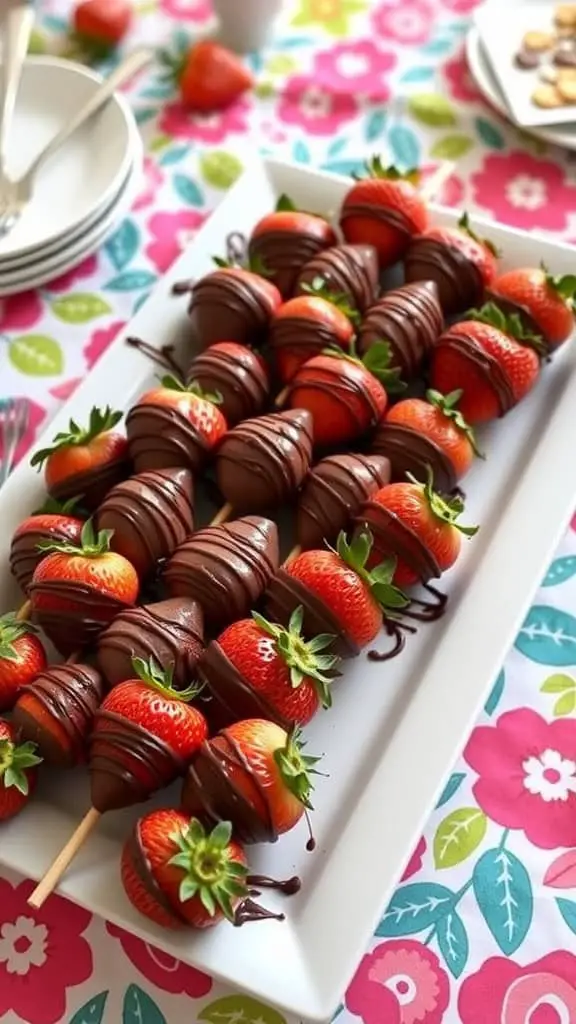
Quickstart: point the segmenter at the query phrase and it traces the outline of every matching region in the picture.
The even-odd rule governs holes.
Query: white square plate
[[[477,538],[465,544],[460,564],[442,580],[450,594],[448,613],[438,623],[422,626],[399,659],[375,665],[362,656],[346,664],[345,675],[335,686],[333,711],[319,714],[307,730],[310,753],[324,752],[327,777],[318,779],[313,822],[319,846],[313,855],[305,851],[306,833],[303,824],[274,845],[251,848],[252,869],[284,878],[298,872],[304,883],[299,895],[289,900],[267,893],[266,904],[286,911],[285,923],[263,922],[237,929],[222,925],[206,934],[172,933],[154,927],[130,907],[119,883],[119,846],[142,807],[106,816],[63,881],[61,893],[211,974],[305,1019],[323,1021],[334,1011],[391,894],[513,639],[573,508],[576,491],[574,440],[576,381],[573,345],[567,345],[543,371],[538,387],[514,412],[482,432],[481,443],[488,456],[466,478],[467,521],[482,524]],[[226,235],[232,230],[249,233],[256,220],[272,209],[279,194],[288,193],[300,208],[336,213],[350,180],[270,161],[249,168],[138,313],[38,441],[43,448],[71,417],[84,423],[93,404],[127,408],[149,386],[156,373],[147,358],[123,342],[127,335],[139,335],[158,347],[178,340],[180,351],[193,352],[184,300],[171,296],[171,286],[180,279],[197,278],[212,269],[211,255],[224,252]],[[1,828],[0,862],[35,878],[39,878],[87,808],[88,790],[84,773],[43,777],[37,797],[21,816]],[[8,577],[7,562],[10,538],[19,521],[42,497],[42,481],[26,461],[16,470],[0,493],[0,610],[18,606],[22,599]],[[503,267],[545,263],[557,274],[573,271],[574,249],[478,220],[474,227],[504,251]],[[459,214],[432,206],[432,217],[437,223],[454,224]]]

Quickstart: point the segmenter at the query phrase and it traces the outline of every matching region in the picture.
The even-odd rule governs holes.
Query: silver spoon
[[[6,172],[6,157],[8,146],[8,140],[22,69],[26,56],[34,19],[34,11],[31,3],[20,3],[15,6],[11,3],[2,20],[3,57],[2,68],[2,100],[0,114],[0,195],[6,187],[11,185]]]

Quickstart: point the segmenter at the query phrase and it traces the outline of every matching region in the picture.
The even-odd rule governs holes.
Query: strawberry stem
[[[301,739],[301,732],[296,727],[288,734],[285,746],[274,751],[274,758],[286,787],[307,810],[313,810],[313,806],[309,800],[314,787],[310,776],[322,774],[314,767],[322,758],[305,755],[303,751],[306,744]]]
[[[405,608],[410,601],[403,592],[392,583],[398,560],[393,556],[384,560],[372,570],[368,569],[367,565],[373,546],[373,537],[371,531],[364,527],[355,534],[351,542],[348,541],[344,530],[339,534],[336,547],[336,552],[345,563],[352,568],[368,587],[375,599],[383,610]]]
[[[461,398],[463,393],[463,389],[458,389],[446,395],[431,389],[427,391],[425,396],[428,403],[441,411],[446,418],[453,422],[456,427],[465,435],[470,443],[475,454],[485,460],[485,456],[477,446],[474,430],[467,422],[461,412],[457,409],[457,405]]]
[[[506,315],[495,302],[488,302],[478,309],[470,309],[465,315],[465,319],[475,320],[484,323],[497,329],[525,346],[533,348],[540,355],[546,355],[546,346],[541,335],[537,335],[525,329],[520,314],[514,313]]]
[[[33,635],[37,633],[35,626],[31,623],[27,621],[17,619],[16,614],[11,612],[0,617],[0,661],[3,660],[14,662],[18,662],[19,658],[18,652],[15,646],[17,640],[27,635]]]
[[[282,193],[279,198],[276,204],[275,208],[276,212],[296,212],[298,208],[290,197],[286,194]]]
[[[302,291],[315,297],[321,298],[337,308],[349,319],[354,326],[358,326],[361,319],[359,312],[352,308],[345,293],[332,291],[329,287],[325,279],[318,275],[314,278],[310,284],[305,282],[301,285]]]
[[[114,530],[102,530],[95,534],[93,520],[89,519],[83,524],[79,546],[64,541],[60,542],[52,540],[41,541],[37,545],[38,550],[44,552],[56,552],[88,558],[97,558],[110,551],[110,543]]]
[[[26,770],[40,764],[43,759],[36,754],[37,746],[34,742],[26,742],[22,744],[15,744],[11,739],[1,739],[0,744],[0,783],[7,789],[14,787],[26,797],[29,791],[29,783]]]
[[[193,684],[184,690],[177,690],[173,684],[174,666],[170,665],[167,669],[163,669],[152,657],[148,661],[138,658],[132,658],[132,665],[137,677],[143,682],[169,698],[187,703],[199,695],[202,689],[202,685]]]
[[[401,369],[390,365],[392,360],[392,350],[389,342],[383,339],[372,344],[363,357],[362,362],[366,369],[376,377],[384,386],[387,392],[391,394],[397,394],[403,392],[407,386],[401,378]]]
[[[87,445],[98,436],[113,429],[124,415],[121,411],[113,411],[109,405],[103,410],[95,407],[91,410],[88,428],[80,428],[74,420],[70,419],[68,431],[57,433],[54,438],[52,447],[36,451],[31,460],[31,465],[40,468],[47,459],[58,450],[70,447]]]
[[[574,311],[576,307],[574,300],[576,295],[576,275],[571,274],[559,276],[551,275],[544,263],[541,263],[541,268],[545,274],[546,283],[557,295],[568,303]]]
[[[500,258],[501,252],[489,239],[483,238],[475,233],[471,226],[468,213],[465,210],[462,214],[458,222],[458,226],[462,232],[469,236],[473,240],[489,250],[496,258]]]
[[[423,493],[431,511],[436,518],[442,522],[452,526],[465,536],[472,537],[478,532],[479,526],[467,527],[456,522],[464,509],[464,502],[460,496],[445,498],[439,495],[433,488],[433,477],[432,468],[427,466],[427,480],[424,485],[409,473],[407,475],[409,481],[417,486]]]
[[[65,516],[73,514],[75,517],[82,516],[82,510],[77,508],[78,504],[81,500],[81,496],[76,496],[62,502],[52,497],[48,497],[42,506],[32,514],[37,515],[58,515]]]
[[[336,668],[340,661],[339,656],[322,653],[335,641],[335,636],[328,634],[321,634],[308,641],[302,637],[302,630],[304,613],[303,606],[298,606],[291,615],[288,628],[270,622],[254,611],[251,616],[262,631],[274,638],[276,652],[289,668],[291,686],[295,689],[308,679],[315,685],[323,706],[327,708],[331,706],[331,697],[329,686],[335,675],[333,671],[331,675],[325,674]]]
[[[384,166],[381,156],[375,155],[364,164],[369,178],[383,179],[393,181],[406,181],[417,187],[421,176],[418,168],[412,168],[402,173],[395,165]]]
[[[180,868],[186,873],[179,886],[179,898],[182,903],[197,897],[210,917],[214,917],[219,909],[230,922],[234,920],[234,902],[249,895],[246,883],[247,867],[234,859],[231,846],[232,824],[226,821],[218,823],[211,832],[207,833],[204,827],[196,818],[192,818],[186,830],[179,831],[171,837],[179,851],[167,862],[171,865]]]

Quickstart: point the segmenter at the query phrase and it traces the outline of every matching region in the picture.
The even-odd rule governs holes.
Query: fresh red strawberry
[[[275,723],[260,719],[247,719],[231,725],[206,742],[193,759],[185,779],[182,796],[182,806],[185,811],[210,821],[231,820],[237,836],[244,842],[276,841],[278,836],[291,830],[303,816],[305,809],[312,809],[310,799],[313,788],[311,776],[318,773],[315,766],[320,759],[304,755],[304,746],[297,732],[288,733]],[[202,782],[206,770],[219,781],[208,793]]]
[[[277,287],[285,300],[294,294],[299,275],[305,264],[319,252],[336,244],[336,235],[326,219],[316,214],[298,210],[288,196],[282,195],[278,201],[275,211],[262,218],[255,226],[249,239],[248,254],[251,262],[255,260],[262,266],[266,275]]]
[[[18,814],[28,802],[35,788],[37,775],[37,766],[42,760],[36,753],[36,746],[32,743],[19,743],[14,729],[8,722],[0,719],[0,821],[8,820]]]
[[[418,172],[412,171],[402,174],[394,167],[385,168],[378,156],[367,164],[368,178],[359,180],[349,191],[345,197],[340,216],[340,224],[346,241],[353,244],[373,245],[377,251],[381,269],[390,266],[402,257],[412,236],[423,232],[428,227],[428,212],[426,204],[418,192]]]
[[[239,902],[248,897],[246,860],[242,847],[232,839],[232,828],[229,822],[221,822],[208,834],[199,821],[173,809],[159,809],[138,820],[123,850],[121,868],[122,883],[128,899],[139,912],[160,926],[171,928],[186,926],[205,928],[216,924],[225,918],[234,923],[234,911]]]
[[[462,478],[471,467],[475,454],[479,455],[472,429],[467,424],[458,407],[462,392],[458,390],[445,396],[433,390],[426,392],[426,400],[412,398],[401,401],[392,406],[386,415],[382,425],[394,424],[414,432],[418,436],[428,439],[444,453],[451,462],[456,482]],[[379,446],[375,449],[379,452],[385,450]]]
[[[82,429],[71,419],[69,429],[56,435],[52,447],[36,451],[31,460],[31,466],[44,466],[45,480],[49,493],[58,500],[68,500],[74,497],[82,499],[82,505],[90,510],[96,507],[109,489],[128,475],[127,440],[123,435],[113,429],[122,417],[122,413],[106,407],[104,411],[97,408],[92,408],[88,428]]]
[[[26,517],[14,533],[11,544],[10,555],[10,569],[23,591],[26,592],[31,581],[35,568],[47,553],[38,549],[38,544],[52,541],[79,544],[84,521],[71,513],[77,504],[76,498],[62,504],[49,498],[43,508],[38,512]]]
[[[73,12],[73,25],[75,33],[88,49],[103,52],[113,48],[122,40],[129,30],[133,16],[133,8],[129,0],[82,0],[75,8]]]
[[[302,553],[282,567],[270,585],[266,598],[268,610],[282,621],[290,614],[296,601],[301,602],[304,612],[304,623],[306,631],[320,626],[337,635],[334,647],[343,656],[354,656],[375,638],[382,626],[383,610],[403,608],[408,600],[391,582],[396,566],[395,559],[387,559],[369,572],[367,568],[372,549],[372,538],[369,531],[361,529],[350,544],[343,532],[339,535],[336,550],[311,550]]]
[[[187,691],[176,691],[172,685],[172,668],[164,672],[152,659],[149,663],[134,658],[134,678],[119,684],[112,689],[96,712],[94,729],[91,740],[90,759],[93,805],[101,811],[128,805],[147,798],[153,791],[167,784],[183,772],[185,765],[207,737],[207,727],[203,714],[189,702],[197,695],[198,689],[192,686]]]
[[[42,549],[49,552],[36,568],[29,589],[29,593],[34,621],[38,622],[60,651],[67,654],[94,641],[101,630],[105,628],[120,610],[134,604],[138,595],[139,582],[136,570],[123,556],[109,550],[111,532],[103,530],[95,536],[91,520],[83,525],[80,545],[47,542]]]
[[[34,677],[46,668],[47,662],[45,651],[31,624],[17,619],[15,614],[9,613],[0,618],[0,711],[6,711],[13,707],[22,689],[33,681]]]
[[[479,311],[471,311],[474,318],[454,324],[440,336],[432,351],[430,378],[433,388],[446,395],[459,389],[463,393],[458,405],[464,418],[470,424],[485,422],[505,414],[525,396],[535,384],[540,372],[540,359],[532,345],[538,345],[538,339],[524,331],[518,317],[513,315],[507,317],[492,304],[487,304]]]
[[[210,40],[203,40],[194,44],[187,53],[177,72],[179,91],[184,106],[194,111],[206,113],[222,110],[230,106],[254,84],[253,76],[237,55],[224,47]]]
[[[192,292],[188,311],[194,333],[197,337],[201,348],[206,348],[224,340],[246,345],[260,345],[266,340],[270,321],[282,303],[282,297],[275,285],[253,269],[231,265],[220,259],[215,259],[219,269],[203,277],[196,283],[181,282],[177,290],[181,292]]]
[[[394,555],[398,560],[393,580],[400,586],[408,586],[441,574],[454,564],[460,552],[462,534],[471,538],[477,531],[478,527],[464,527],[457,522],[464,508],[461,497],[445,500],[433,490],[432,481],[430,476],[426,483],[412,482],[390,484],[375,493],[359,515],[358,521],[367,523],[374,536],[373,562]]]
[[[540,268],[522,268],[503,273],[491,284],[491,296],[496,304],[501,305],[504,312],[516,311],[528,331],[541,334],[545,345],[550,349],[555,349],[569,338],[575,328],[574,313],[574,301],[576,293],[576,275],[571,274],[560,277],[556,277],[550,274],[544,266]]]
[[[221,690],[221,664],[226,662],[236,676],[237,684],[246,693],[246,700],[253,692],[254,718],[263,707],[270,712],[265,715],[285,726],[292,724],[304,724],[312,719],[320,705],[327,707],[331,704],[329,687],[338,658],[331,654],[324,653],[331,645],[333,637],[324,635],[306,641],[301,634],[303,612],[299,607],[291,617],[287,628],[270,622],[254,612],[251,619],[240,620],[227,628],[207,649],[198,664],[198,674],[207,685],[217,701]]]
[[[346,352],[350,350],[354,338],[353,311],[335,295],[331,302],[328,292],[318,289],[317,293],[292,298],[281,306],[271,324],[269,339],[274,354],[276,370],[282,383],[286,383],[292,379],[301,365],[313,356],[330,347],[340,348]]]

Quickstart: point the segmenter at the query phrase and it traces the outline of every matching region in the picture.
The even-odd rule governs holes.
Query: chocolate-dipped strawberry
[[[372,346],[384,340],[390,345],[392,366],[398,367],[401,378],[407,382],[418,374],[426,357],[443,329],[444,321],[436,284],[427,280],[415,283],[404,285],[389,292],[368,310],[362,322],[358,335],[357,343],[360,354],[365,355]]]
[[[216,475],[219,488],[226,501],[236,512],[264,510],[291,501],[302,482],[309,467],[312,453],[312,416],[304,409],[294,408],[288,411],[246,420],[227,433],[219,447],[216,460]]]
[[[576,276],[572,274],[558,276],[552,275],[543,264],[540,268],[518,268],[499,275],[492,283],[487,296],[507,317],[514,316],[519,320],[525,332],[540,337],[547,350],[552,351],[569,339],[576,327],[575,316]]]
[[[277,525],[271,520],[254,516],[234,520],[222,525],[199,530],[176,550],[165,567],[163,580],[168,593],[174,598],[194,597],[203,607],[207,629],[216,632],[232,621],[246,617],[259,599],[279,565],[279,546]]]
[[[223,341],[213,345],[193,360],[188,371],[188,380],[193,381],[205,392],[218,394],[220,398],[219,407],[229,426],[233,426],[242,420],[259,415],[267,404],[270,393],[270,382],[267,366],[262,357],[252,349],[234,342]]]
[[[84,521],[73,513],[77,505],[76,498],[64,503],[57,502],[53,499],[48,499],[42,509],[35,513],[26,517],[18,527],[13,536],[10,549],[10,569],[23,591],[26,593],[36,567],[46,554],[38,545],[53,542],[79,543]]]
[[[334,246],[319,253],[303,267],[298,277],[295,289],[295,294],[306,294],[320,286],[343,298],[353,311],[362,313],[376,301],[379,289],[379,279],[378,258],[376,250],[372,245],[345,245]]]
[[[331,300],[328,291],[312,295],[303,295],[290,299],[281,306],[271,324],[269,339],[279,380],[284,384],[290,381],[304,362],[330,347],[349,351],[354,341],[354,327],[351,319],[352,311],[335,296]]]
[[[122,417],[122,413],[107,407],[103,411],[96,407],[91,410],[88,427],[82,429],[71,419],[68,430],[54,436],[52,447],[36,451],[31,460],[31,466],[43,467],[47,489],[51,497],[62,503],[74,498],[80,499],[83,507],[90,511],[97,507],[111,488],[128,476],[130,469],[127,441],[125,437],[113,429]]]
[[[440,303],[445,315],[455,315],[481,303],[486,289],[490,287],[497,274],[497,250],[489,240],[479,238],[472,229],[466,212],[459,221],[457,228],[441,227],[432,227],[411,239],[404,261],[406,282],[433,281],[437,284]]]
[[[244,268],[232,266],[224,266],[201,278],[193,287],[188,311],[194,331],[202,349],[221,341],[231,341],[245,345],[259,345],[265,340],[270,320],[280,306],[282,298],[274,284],[259,274]]]
[[[336,237],[332,228],[325,219],[314,214],[296,210],[290,199],[284,195],[279,200],[275,211],[262,218],[255,226],[249,240],[248,252],[251,261],[260,261],[268,278],[275,284],[284,298],[288,298],[293,294],[300,271],[317,253],[335,244]]]
[[[371,442],[372,451],[388,458],[391,464],[394,481],[405,481],[408,474],[425,483],[431,468],[436,489],[442,492],[450,492],[471,467],[475,455],[480,455],[472,429],[466,422],[457,406],[463,392],[457,391],[445,396],[430,389],[426,394],[426,400],[411,398],[396,403],[387,413],[379,425]]]
[[[194,383],[188,387],[169,375],[162,379],[161,385],[142,396],[129,412],[126,421],[129,449],[137,473],[149,470],[183,467],[195,472],[202,468],[227,430],[227,422],[218,407],[218,396],[203,394]]]
[[[193,679],[196,663],[203,650],[203,613],[199,602],[190,596],[170,599],[121,611],[98,639],[97,662],[110,687],[133,677],[133,659],[148,663],[152,659],[164,669],[170,671],[174,688],[179,691],[187,689]]]
[[[61,767],[72,767],[86,759],[89,737],[92,731],[95,713],[104,695],[104,682],[99,672],[89,665],[74,663],[51,666],[37,676],[19,697],[13,712],[13,720],[23,738],[36,744],[45,763]]]
[[[157,562],[168,557],[172,552],[194,530],[193,507],[193,479],[189,469],[175,467],[167,469],[147,471],[132,477],[113,488],[95,515],[96,529],[111,531],[110,548],[130,561],[142,579],[148,576],[156,567]]]
[[[290,734],[275,723],[261,719],[247,719],[231,725],[203,743],[187,770],[182,793],[182,806],[188,812],[214,823],[230,820],[238,837],[246,843],[273,842],[294,827],[302,817],[306,808],[311,809],[310,799],[313,791],[312,775],[318,773],[315,767],[320,759],[304,754],[304,745],[294,730]]]
[[[198,676],[211,697],[210,722],[221,727],[244,718],[257,717],[273,720],[286,729],[309,722],[321,707],[329,707],[331,703],[330,684],[335,675],[339,659],[331,651],[334,635],[323,634],[306,639],[302,634],[303,608],[295,608],[284,626],[266,620],[253,612],[252,617],[240,620],[227,627],[206,649],[197,666]]]
[[[331,455],[312,467],[308,474],[299,497],[296,521],[298,546],[303,549],[321,547],[325,541],[334,542],[341,531],[346,529],[359,510],[363,502],[390,480],[390,459],[377,455],[350,454]]]

